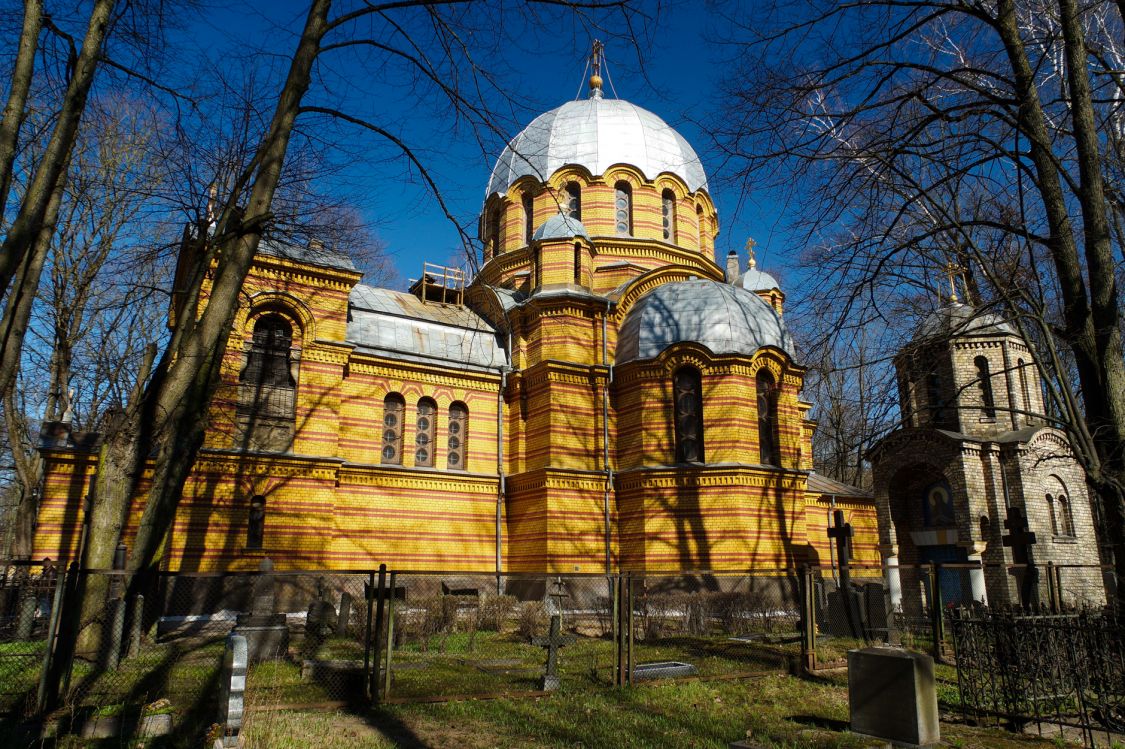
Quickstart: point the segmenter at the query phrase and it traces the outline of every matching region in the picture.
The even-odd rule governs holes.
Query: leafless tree
[[[750,177],[796,180],[804,193],[802,225],[822,264],[813,298],[835,310],[841,331],[878,322],[905,335],[900,313],[919,292],[937,289],[941,266],[951,261],[967,269],[974,302],[1001,312],[1040,348],[1044,376],[1051,381],[1053,409],[1103,508],[1119,579],[1125,579],[1125,362],[1121,343],[1120,246],[1120,168],[1122,19],[1119,4],[1100,2],[965,3],[941,0],[919,4],[798,2],[772,3],[730,37],[740,72],[729,88],[735,104],[720,138]],[[1073,366],[1074,382],[1064,375]]]

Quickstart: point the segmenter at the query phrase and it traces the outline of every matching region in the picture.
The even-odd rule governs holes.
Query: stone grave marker
[[[246,638],[247,650],[250,663],[287,656],[290,636],[284,613],[276,613],[275,584],[272,561],[265,557],[259,564],[260,574],[255,578],[252,588],[250,613],[237,615],[235,633]]]
[[[223,733],[214,743],[213,749],[222,749],[239,746],[239,734],[242,726],[248,658],[248,640],[243,636],[233,633],[227,636],[221,684],[218,724],[222,727]]]
[[[560,685],[557,667],[558,649],[570,644],[575,640],[574,636],[561,634],[561,616],[556,614],[551,617],[549,633],[546,637],[538,637],[531,639],[533,644],[547,649],[547,660],[541,686],[542,691],[552,691],[558,689]]]
[[[927,746],[940,742],[937,701],[932,658],[927,655],[886,646],[878,646],[848,651],[848,676],[851,731],[906,745]]]
[[[348,634],[353,603],[353,598],[349,592],[341,592],[336,629],[337,634],[344,635]]]

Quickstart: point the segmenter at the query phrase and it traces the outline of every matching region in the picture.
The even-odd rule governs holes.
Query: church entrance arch
[[[888,484],[889,509],[899,547],[904,610],[918,614],[932,601],[928,573],[923,567],[931,563],[951,564],[968,562],[965,550],[958,545],[960,541],[958,527],[962,512],[952,486],[941,470],[932,463],[914,461],[900,467],[893,475]],[[961,569],[940,571],[943,603],[959,602],[969,594],[968,586],[961,586]]]

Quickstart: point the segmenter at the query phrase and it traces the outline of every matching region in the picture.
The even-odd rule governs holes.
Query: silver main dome
[[[687,140],[655,114],[626,101],[596,97],[568,102],[536,118],[505,148],[492,172],[486,195],[506,192],[516,180],[529,175],[542,182],[561,167],[570,164],[583,166],[596,176],[601,175],[613,164],[624,163],[637,167],[649,180],[664,172],[670,172],[683,179],[690,191],[707,188],[707,178],[698,156]]]
[[[688,281],[664,283],[642,296],[628,312],[620,328],[616,350],[615,364],[619,365],[635,360],[654,359],[672,345],[682,342],[696,342],[705,346],[714,354],[738,354],[751,355],[763,346],[773,346],[793,355],[793,343],[784,323],[772,307],[753,293],[736,286],[703,279],[693,279]]]

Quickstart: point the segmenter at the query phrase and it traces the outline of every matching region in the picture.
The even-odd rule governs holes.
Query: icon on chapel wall
[[[923,511],[925,527],[950,527],[956,524],[951,490],[948,484],[943,480],[932,484],[925,489]]]

